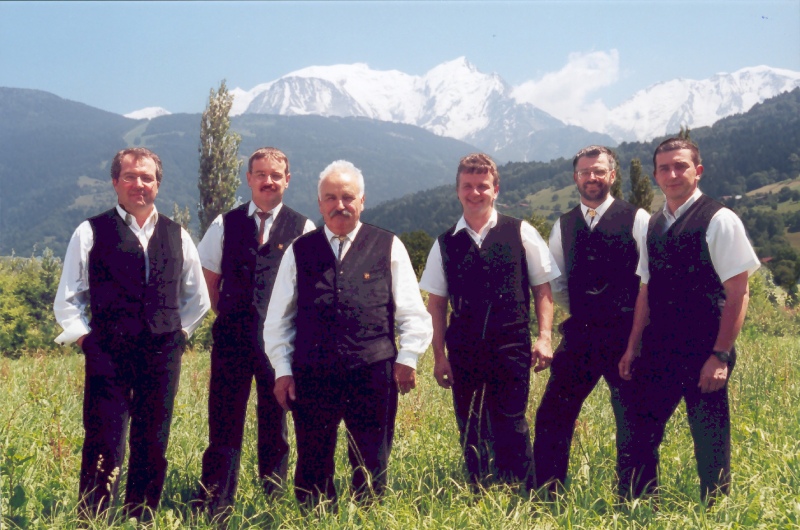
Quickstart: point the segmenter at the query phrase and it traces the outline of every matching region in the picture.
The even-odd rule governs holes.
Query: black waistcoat
[[[518,341],[521,336],[529,342],[530,302],[530,287],[527,274],[527,263],[520,233],[521,220],[498,214],[497,224],[489,232],[479,249],[465,229],[455,233],[455,225],[438,238],[444,271],[448,286],[452,311],[446,337],[448,348],[458,348],[478,340],[489,339],[501,342]]]
[[[645,335],[645,344],[663,351],[669,350],[684,355],[696,354],[706,359],[718,335],[721,310],[725,297],[723,285],[712,264],[706,234],[711,218],[724,206],[703,194],[667,231],[663,232],[665,221],[663,211],[653,215],[650,221],[647,240],[650,280],[648,286],[648,296],[650,311],[650,322]]]
[[[632,318],[640,281],[636,273],[639,255],[633,233],[633,226],[637,208],[621,200],[614,200],[592,231],[588,227],[580,206],[561,216],[560,220],[562,243],[565,261],[571,319],[573,324],[612,325],[624,325],[619,318]]]
[[[181,329],[179,306],[183,257],[180,226],[159,213],[153,234],[148,243],[149,281],[146,281],[144,250],[139,241],[114,208],[88,220],[94,233],[94,243],[88,257],[88,267],[92,318],[91,327],[102,334],[118,333],[133,336],[145,330],[155,334],[175,332]]]
[[[294,239],[302,234],[307,219],[284,204],[273,222],[267,243],[260,246],[258,240],[258,224],[248,214],[249,202],[224,214],[223,219],[224,235],[221,268],[220,296],[218,304],[220,317],[235,315],[258,314],[260,321],[264,319],[279,265],[285,251]]]
[[[323,227],[298,238],[293,245],[297,268],[297,285],[298,289],[295,348],[292,365],[296,368],[324,369],[328,367],[353,368],[396,357],[397,353],[394,336],[394,301],[392,293],[391,251],[394,234],[368,224],[363,224],[341,263],[337,262]]]

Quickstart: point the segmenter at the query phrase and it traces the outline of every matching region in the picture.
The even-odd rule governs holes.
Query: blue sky
[[[161,106],[173,112],[202,112],[210,89],[226,78],[229,87],[247,89],[307,66],[363,62],[378,70],[398,70],[419,76],[442,62],[464,56],[482,72],[498,74],[513,86],[555,75],[564,82],[564,95],[585,101],[601,100],[609,107],[619,104],[637,90],[678,77],[697,79],[761,64],[800,72],[800,0],[762,1],[649,0],[602,2],[559,1],[301,2],[0,2],[0,86],[38,89],[120,114],[150,106]]]

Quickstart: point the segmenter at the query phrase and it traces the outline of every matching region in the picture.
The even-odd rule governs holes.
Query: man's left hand
[[[405,394],[415,388],[416,384],[416,370],[406,365],[395,362],[394,365],[394,379],[401,394]]]
[[[539,372],[548,368],[552,362],[553,358],[553,354],[551,340],[543,337],[541,337],[533,344],[532,351],[531,363],[534,368],[534,372]]]
[[[724,387],[727,381],[729,370],[728,364],[722,361],[712,354],[706,361],[701,369],[700,378],[698,385],[702,393],[709,393],[719,390]]]

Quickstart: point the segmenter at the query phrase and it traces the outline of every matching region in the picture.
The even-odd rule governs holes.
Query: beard
[[[598,184],[594,185],[590,184],[584,184],[584,186],[579,188],[579,193],[582,198],[588,201],[603,201],[608,195],[610,190],[610,186],[606,184]]]

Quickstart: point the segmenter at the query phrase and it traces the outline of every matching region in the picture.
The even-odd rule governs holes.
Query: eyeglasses
[[[593,169],[589,169],[577,171],[577,175],[581,178],[589,178],[593,174],[600,179],[604,178],[610,171],[606,169],[600,168]]]
[[[127,184],[133,184],[137,182],[137,180],[141,180],[142,184],[146,186],[151,186],[156,182],[156,178],[152,176],[148,175],[135,175],[127,174],[120,177],[120,180]]]

